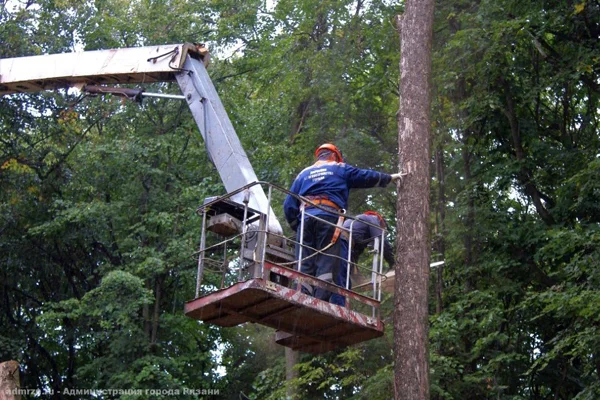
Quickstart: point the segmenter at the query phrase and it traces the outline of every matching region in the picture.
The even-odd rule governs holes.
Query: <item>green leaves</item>
[[[143,280],[128,273],[123,271],[116,270],[108,273],[102,280],[100,286],[86,293],[82,300],[82,314],[88,316],[98,318],[100,323],[103,328],[111,328],[115,329],[133,322],[132,319],[143,304],[151,304],[152,295],[144,286]]]
[[[440,312],[430,317],[432,393],[437,398],[598,398],[599,247],[598,74],[598,6],[592,2],[463,1],[438,2],[434,46],[434,141],[443,156],[443,176],[436,175],[432,204],[444,206],[432,220],[436,251],[445,258]],[[284,398],[286,390],[282,348],[272,346],[271,331],[250,326],[220,330],[182,316],[183,302],[193,298],[200,219],[193,213],[204,197],[225,193],[184,104],[149,99],[141,106],[114,98],[79,98],[63,93],[32,94],[0,98],[0,270],[2,286],[0,358],[17,358],[28,368],[23,387],[42,387],[221,388],[227,397]],[[387,2],[309,1],[152,1],[44,1],[14,10],[5,5],[0,14],[0,56],[7,57],[65,51],[193,41],[209,43],[213,56],[209,72],[259,178],[285,186],[310,162],[316,145],[331,140],[341,147],[349,164],[396,172],[399,43],[393,20],[403,6]],[[303,398],[387,398],[393,393],[390,337],[315,358],[303,357],[297,384]],[[373,207],[393,219],[397,199],[391,190],[353,192],[350,213]],[[174,84],[146,84],[147,91],[178,92]],[[220,282],[220,276],[208,274],[207,283]],[[554,223],[542,219],[541,209],[547,210]],[[390,304],[384,306],[383,318],[391,316]]]

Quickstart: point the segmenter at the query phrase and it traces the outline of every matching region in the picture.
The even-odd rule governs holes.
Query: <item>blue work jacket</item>
[[[305,197],[310,196],[323,197],[334,203],[341,209],[346,209],[348,205],[349,189],[357,188],[385,187],[391,182],[391,175],[373,170],[356,168],[347,164],[333,161],[319,161],[300,172],[290,188],[291,192]],[[284,203],[284,214],[287,221],[294,230],[299,222],[301,201],[288,194]],[[314,207],[305,210],[313,215],[319,215],[327,212]]]

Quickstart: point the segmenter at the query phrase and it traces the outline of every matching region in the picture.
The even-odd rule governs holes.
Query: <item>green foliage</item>
[[[588,80],[599,71],[582,69],[581,63],[588,64],[593,40],[588,17],[598,21],[598,5],[570,7],[567,3],[509,2],[464,2],[440,3],[437,9],[437,37],[434,55],[435,106],[434,111],[435,141],[444,156],[446,200],[434,195],[434,202],[446,202],[443,237],[445,258],[443,311],[431,320],[433,395],[437,398],[590,398],[597,389],[598,379],[594,350],[598,346],[594,319],[597,284],[590,266],[596,264],[595,246],[597,214],[595,206],[597,153],[597,118],[590,116],[598,106],[598,88]]]
[[[285,367],[281,364],[277,366],[268,368],[258,373],[253,383],[252,389],[253,391],[249,398],[256,399],[274,400],[278,399],[285,398],[286,389],[284,384],[285,380]]]
[[[221,330],[183,316],[183,303],[194,296],[195,259],[200,223],[194,211],[203,198],[225,192],[210,163],[185,104],[150,99],[140,106],[109,97],[91,98],[60,92],[0,97],[0,325],[0,359],[18,359],[24,367],[24,388],[106,388],[219,389],[224,398],[238,399],[240,391],[255,399],[281,399],[292,384],[302,398],[387,399],[393,395],[391,299],[382,303],[387,337],[317,357],[304,356],[298,366],[299,378],[286,384],[282,349],[272,344],[272,331],[252,325]],[[591,399],[599,397],[599,236],[598,35],[600,8],[595,2],[439,1],[435,10],[433,144],[443,157],[444,176],[434,175],[431,198],[433,250],[445,259],[441,302],[431,297],[430,342],[431,392],[434,399]],[[0,57],[190,41],[208,43],[213,54],[209,72],[259,178],[287,187],[302,168],[311,163],[315,146],[327,140],[337,143],[350,165],[396,171],[399,43],[393,20],[403,6],[382,0],[370,2],[283,0],[273,3],[253,1],[49,1],[0,4]],[[392,190],[354,191],[349,213],[376,208],[393,223],[396,198]],[[174,84],[145,84],[147,91],[176,92]],[[207,283],[214,284],[221,277],[208,272]]]

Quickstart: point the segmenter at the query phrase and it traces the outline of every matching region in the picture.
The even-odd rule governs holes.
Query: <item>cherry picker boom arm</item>
[[[186,43],[170,45],[80,52],[5,59],[0,59],[0,95],[51,90],[81,85],[123,84],[177,81],[180,87],[204,140],[208,153],[218,172],[228,194],[250,183],[258,181],[255,173],[206,70],[210,54],[203,45]],[[250,189],[248,206],[265,214],[269,213],[269,231],[276,234],[282,234],[282,228],[270,207],[266,196],[260,185],[254,185]],[[241,193],[234,200],[242,204],[244,195]]]

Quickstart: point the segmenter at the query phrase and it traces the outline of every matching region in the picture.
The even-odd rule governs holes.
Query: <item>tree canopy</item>
[[[600,4],[596,1],[449,0],[436,2],[433,39],[430,228],[432,261],[445,260],[444,266],[431,270],[429,331],[432,399],[594,399],[600,397],[600,55]],[[42,390],[41,398],[60,398],[66,388],[106,389],[217,390],[222,398],[281,399],[286,393],[284,351],[273,343],[271,330],[255,325],[223,329],[184,317],[183,304],[194,297],[196,260],[201,221],[194,212],[204,198],[225,193],[185,103],[148,99],[141,105],[110,97],[96,98],[69,91],[0,96],[0,360],[16,359],[22,366],[22,387]],[[216,0],[55,1],[29,0],[0,2],[0,58],[51,53],[186,42],[207,42],[213,57],[208,70],[259,178],[286,187],[311,160],[315,147],[324,142],[335,142],[351,165],[393,172],[398,164],[397,122],[400,45],[395,21],[403,3],[384,0],[280,0],[275,2]],[[394,341],[391,330],[393,300],[389,294],[383,300],[385,337],[315,357],[303,354],[295,384],[301,399],[385,399],[393,393]],[[393,228],[397,193],[391,189],[352,192],[349,213],[357,214],[368,208],[380,211]],[[176,84],[145,84],[147,91],[177,93]],[[205,395],[180,395],[173,398],[210,398]],[[162,398],[158,393],[128,398]],[[221,278],[208,272],[209,283]]]

